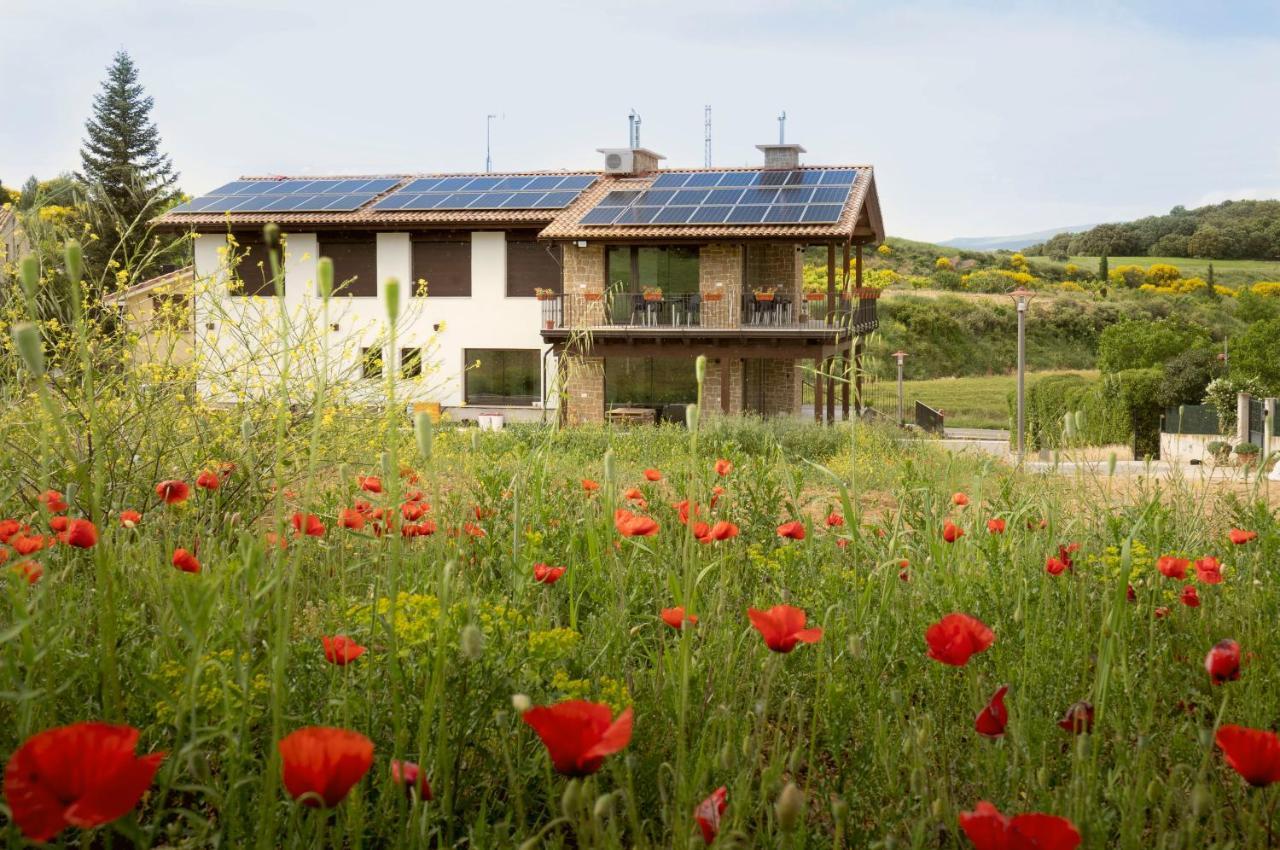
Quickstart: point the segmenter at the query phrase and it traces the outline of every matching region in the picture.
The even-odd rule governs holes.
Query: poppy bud
[[[1117,465],[1117,456],[1115,452],[1111,452],[1108,457],[1108,476],[1114,476]]]
[[[278,225],[272,222],[264,225],[263,231],[265,246],[270,250],[278,250],[280,246],[280,233]]]
[[[733,760],[733,753],[731,744],[727,741],[722,747],[719,756],[720,765],[724,771],[728,772],[732,770]]]
[[[1047,787],[1048,785],[1049,777],[1048,768],[1041,766],[1037,772],[1037,783],[1042,787]]]
[[[391,277],[386,280],[383,287],[386,301],[386,309],[389,323],[393,325],[397,322],[400,311],[400,282],[396,277]]]
[[[696,381],[700,387],[704,384],[706,375],[707,365],[707,359],[705,355],[699,355],[695,361],[695,369]]]
[[[943,804],[941,799],[935,799],[931,805],[931,813],[934,818],[941,818],[943,811]]]
[[[79,242],[75,240],[69,240],[65,247],[66,268],[68,279],[74,284],[78,284],[81,280],[83,269],[83,255],[82,248]]]
[[[326,257],[322,257],[318,259],[316,271],[317,279],[317,292],[323,300],[327,301],[332,297],[334,272],[332,259]]]
[[[842,798],[833,796],[831,800],[831,810],[832,818],[836,825],[843,824],[848,816],[848,805]]]
[[[483,656],[485,641],[484,633],[475,624],[469,623],[463,627],[460,637],[460,649],[464,658],[469,661],[479,660]]]
[[[1146,795],[1149,802],[1154,803],[1160,799],[1161,793],[1160,782],[1157,779],[1153,778],[1149,783],[1146,790]]]
[[[804,794],[793,782],[789,782],[784,788],[775,804],[775,810],[780,828],[785,832],[792,832],[799,824],[803,815],[805,803]]]
[[[415,414],[414,423],[414,431],[418,449],[424,460],[428,461],[432,460],[433,438],[433,426],[429,414],[425,412]]]
[[[44,376],[44,355],[41,338],[38,330],[32,322],[18,322],[11,327],[11,334],[20,355],[27,368],[36,378]]]
[[[612,449],[607,449],[604,455],[603,462],[605,480],[610,483],[614,483],[616,479],[615,474],[615,467],[614,454]]]
[[[798,749],[792,751],[788,761],[788,771],[793,774],[799,773],[804,765],[803,753]]]
[[[593,818],[597,820],[602,820],[610,814],[612,806],[613,793],[607,793],[599,796],[596,800],[593,807]]]
[[[580,807],[581,801],[581,788],[579,780],[575,777],[570,779],[567,783],[561,798],[562,815],[571,822],[575,820],[575,814]]]
[[[863,645],[860,637],[855,635],[850,635],[847,641],[847,650],[851,659],[855,660],[861,658],[862,654]]]
[[[686,407],[686,423],[688,430],[695,431],[698,429],[699,417],[699,412],[696,404],[688,404]]]
[[[1194,788],[1191,795],[1191,807],[1193,815],[1197,818],[1202,817],[1210,808],[1212,804],[1212,796],[1208,789],[1202,784],[1197,784]]]
[[[513,709],[518,713],[522,714],[527,711],[532,707],[532,703],[530,697],[522,693],[517,693],[512,696],[511,701]]]
[[[39,264],[37,258],[33,255],[27,255],[22,258],[20,269],[20,276],[24,291],[29,299],[34,299],[39,282]]]

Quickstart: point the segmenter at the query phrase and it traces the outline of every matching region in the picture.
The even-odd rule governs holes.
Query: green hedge
[[[1043,377],[1027,389],[1026,410],[1027,445],[1033,450],[1062,448],[1068,445],[1103,445],[1130,442],[1133,434],[1128,413],[1114,393],[1108,393],[1104,381],[1079,375],[1066,374]],[[1065,434],[1064,417],[1068,412],[1077,415],[1077,432],[1069,438]],[[1010,418],[1016,420],[1016,391],[1009,393]]]

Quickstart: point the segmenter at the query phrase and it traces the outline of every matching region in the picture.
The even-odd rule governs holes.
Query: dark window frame
[[[563,293],[563,247],[557,243],[538,242],[535,235],[515,235],[508,233],[505,242],[505,298],[536,298],[536,289],[548,289],[557,294]],[[513,247],[517,261],[513,264]]]
[[[541,399],[541,361],[543,352],[537,348],[463,349],[466,371],[465,370],[463,384],[463,396],[465,404],[480,406],[531,406]],[[514,355],[532,355],[531,364],[534,378],[532,392],[525,394],[476,393],[471,386],[471,381],[479,372],[472,366],[478,359],[483,367],[486,360],[485,355],[491,354]],[[503,364],[504,372],[508,366]]]
[[[400,378],[405,379],[415,379],[423,376],[423,349],[419,346],[415,347],[402,347],[399,351],[399,358]]]
[[[228,273],[227,294],[234,297],[275,296],[276,291],[264,237],[261,232],[245,231],[232,231],[229,235],[236,243],[234,249],[228,239],[226,263]],[[283,252],[280,258],[281,289],[283,294],[286,283],[283,265]],[[237,279],[240,285],[234,285]]]
[[[317,234],[317,256],[330,258],[334,265],[334,297],[374,298],[378,296],[377,240],[375,233],[328,233],[322,232]],[[354,282],[343,286],[350,278],[355,278]]]
[[[410,242],[410,271],[413,283],[410,291],[413,296],[422,296],[419,281],[425,280],[427,284],[425,293],[426,297],[445,298],[470,298],[473,293],[472,264],[473,242],[471,233],[466,231],[439,231],[441,232],[412,234]],[[434,262],[441,264],[433,271],[423,267]],[[456,252],[453,256],[446,252],[450,249]]]
[[[360,348],[360,358],[361,378],[365,380],[379,380],[384,377],[385,363],[385,352],[382,346],[371,346]]]

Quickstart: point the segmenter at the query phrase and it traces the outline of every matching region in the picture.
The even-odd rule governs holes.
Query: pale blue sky
[[[494,169],[597,167],[596,147],[625,145],[627,112],[634,107],[643,117],[642,143],[668,156],[668,166],[701,166],[704,103],[714,106],[714,163],[730,166],[757,162],[756,143],[776,139],[778,111],[788,112],[788,140],[806,145],[808,163],[874,163],[889,233],[923,239],[1002,234],[1132,217],[1232,197],[1280,197],[1280,2],[951,0],[652,0],[648,2],[329,0],[0,0],[0,80],[4,80],[0,129],[0,177],[7,185],[73,168],[91,100],[114,50],[129,49],[156,104],[155,117],[187,190],[197,194],[241,174],[331,174],[483,169],[485,114],[494,112]]]

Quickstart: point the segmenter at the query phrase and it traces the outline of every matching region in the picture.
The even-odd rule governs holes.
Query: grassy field
[[[904,392],[909,420],[913,403],[919,401],[945,413],[947,425],[955,427],[1009,429],[1008,395],[1016,389],[1016,375],[985,376],[904,381]],[[879,381],[867,390],[870,397],[887,400],[879,402],[881,406],[888,405],[891,410],[896,410],[896,383],[892,381]],[[1030,372],[1027,376],[1028,389],[1039,378],[1065,371]],[[1078,371],[1074,373],[1095,376],[1096,372]]]

